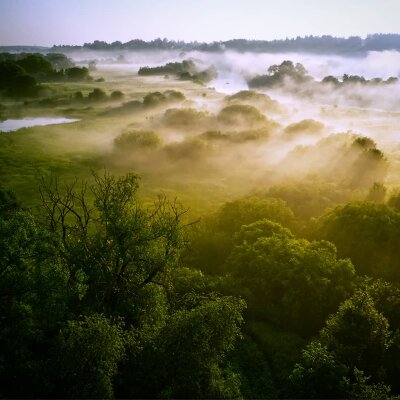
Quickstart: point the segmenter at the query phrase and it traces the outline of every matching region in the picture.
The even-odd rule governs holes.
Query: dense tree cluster
[[[394,77],[390,77],[385,80],[378,78],[367,79],[362,76],[345,74],[340,78],[330,75],[325,77],[319,82],[315,81],[313,77],[309,75],[307,70],[302,64],[298,63],[294,64],[291,60],[285,60],[279,65],[275,64],[270,66],[267,70],[267,73],[263,75],[259,75],[249,78],[247,82],[250,88],[283,86],[288,84],[291,85],[299,85],[307,84],[316,86],[317,85],[330,85],[335,89],[353,85],[363,85],[374,86],[394,84],[398,82],[398,78]]]
[[[182,206],[161,196],[152,206],[144,207],[138,197],[139,177],[131,174],[117,178],[106,173],[93,176],[93,185],[83,182],[62,183],[54,177],[43,179],[40,188],[41,207],[35,212],[23,209],[14,194],[3,187],[0,191],[0,393],[3,397],[131,398],[383,398],[399,394],[398,372],[400,316],[398,258],[400,213],[389,205],[367,202],[354,202],[339,206],[308,222],[307,239],[300,237],[300,220],[307,221],[307,214],[295,213],[281,197],[291,200],[299,197],[286,187],[275,187],[261,197],[250,197],[227,202],[216,213],[193,225]],[[152,131],[128,131],[116,139],[116,145],[148,147],[157,146],[160,139]],[[373,143],[362,137],[357,145],[373,149]]]
[[[174,62],[168,63],[163,66],[151,67],[142,67],[138,70],[138,74],[143,76],[160,75],[172,75],[176,77],[181,80],[189,80],[198,83],[206,83],[216,78],[217,74],[215,69],[213,66],[205,69],[201,69],[191,60],[184,60],[181,62]]]
[[[314,79],[310,76],[309,76],[307,71],[301,63],[294,64],[291,60],[285,60],[279,65],[274,64],[269,67],[266,75],[259,75],[249,80],[248,83],[249,87],[272,87],[285,84],[288,81],[295,83],[301,84],[306,83]]]
[[[75,67],[69,59],[63,54],[51,53],[47,55],[23,53],[18,54],[0,53],[0,94],[13,97],[28,97],[37,95],[41,88],[40,83],[51,81],[75,81],[90,80],[89,72],[87,68],[83,67]]]

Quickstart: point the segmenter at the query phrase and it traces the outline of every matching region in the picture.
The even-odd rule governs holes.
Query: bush
[[[164,125],[169,128],[188,129],[192,130],[198,128],[203,128],[207,126],[211,121],[211,117],[208,113],[199,111],[195,109],[191,108],[184,108],[180,109],[176,108],[172,108],[167,110],[164,115],[163,120]]]
[[[75,92],[73,96],[74,100],[75,100],[79,101],[83,99],[83,95],[81,91],[76,91],[78,92]]]
[[[164,92],[164,93],[170,101],[183,101],[186,99],[185,95],[181,92],[173,90],[168,90]]]
[[[273,112],[280,112],[280,107],[278,101],[272,100],[269,96],[265,94],[259,93],[253,90],[244,90],[238,92],[233,95],[225,97],[225,101],[232,104],[244,104],[251,105]]]
[[[209,152],[209,145],[204,141],[199,138],[195,137],[190,137],[181,142],[170,143],[164,148],[169,157],[175,160],[189,159],[195,159],[205,155]]]
[[[317,134],[321,132],[324,128],[324,126],[321,122],[313,120],[314,119],[304,119],[302,121],[288,125],[285,129],[284,132],[288,134],[306,133]]]
[[[127,150],[144,149],[144,148],[151,149],[155,149],[159,147],[161,143],[161,139],[157,133],[153,131],[135,131],[131,131],[125,132],[120,135],[114,140],[114,144],[117,149]]]
[[[259,125],[267,122],[267,118],[256,108],[254,106],[246,105],[241,105],[233,105],[223,108],[219,113],[217,117],[219,122],[224,125],[233,126],[250,126]]]
[[[93,91],[88,94],[88,99],[91,101],[102,101],[106,99],[107,97],[106,93],[101,89],[97,88],[96,87]]]
[[[89,71],[87,68],[83,67],[82,68],[78,67],[71,67],[73,68],[68,68],[65,70],[65,74],[67,78],[67,79],[75,81],[87,80],[90,78],[89,75]]]
[[[113,91],[110,96],[112,100],[121,100],[124,96],[124,95],[121,91],[117,90],[115,91]]]
[[[252,141],[266,141],[269,137],[269,129],[249,129],[251,130],[246,130],[235,132],[210,131],[207,131],[200,135],[201,138],[212,141],[224,141],[234,143],[240,143]]]
[[[147,107],[153,107],[158,106],[166,102],[167,101],[167,97],[163,94],[160,92],[152,92],[144,96],[143,101],[143,105]]]

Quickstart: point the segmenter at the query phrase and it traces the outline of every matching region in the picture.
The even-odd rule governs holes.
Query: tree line
[[[307,52],[321,54],[339,54],[364,53],[368,51],[400,50],[400,34],[393,34],[385,33],[383,34],[371,34],[364,38],[357,36],[351,36],[347,38],[335,37],[330,35],[297,37],[278,40],[258,40],[236,39],[224,41],[216,41],[208,43],[195,41],[191,42],[177,41],[158,38],[151,41],[146,41],[139,39],[134,39],[124,43],[120,41],[115,41],[111,43],[97,40],[91,43],[84,43],[83,46],[75,46],[65,45],[53,46],[53,50],[69,50],[83,48],[97,50],[144,50],[151,49],[174,50],[181,50],[188,51],[193,50],[218,52],[226,50],[262,52]]]

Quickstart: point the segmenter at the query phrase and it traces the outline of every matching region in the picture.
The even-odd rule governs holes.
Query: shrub
[[[89,93],[88,98],[89,100],[94,101],[102,101],[106,99],[107,97],[106,93],[101,89],[97,88],[96,88],[91,92]]]
[[[217,118],[219,122],[225,125],[235,126],[240,125],[246,125],[248,126],[259,125],[267,121],[267,118],[256,108],[254,106],[237,104],[238,105],[233,105],[223,108],[219,113]]]
[[[164,125],[170,128],[174,128],[193,129],[197,127],[205,127],[211,122],[211,117],[208,113],[204,112],[198,111],[192,108],[184,108],[180,109],[176,108],[172,108],[167,110],[164,115],[163,120]]]
[[[115,91],[113,91],[110,96],[112,100],[121,100],[124,96],[124,95],[121,91],[117,90]]]
[[[125,132],[120,135],[114,140],[114,144],[117,149],[131,150],[148,148],[146,149],[154,149],[159,147],[161,143],[161,139],[157,133],[153,131],[144,131],[135,130],[131,131]]]

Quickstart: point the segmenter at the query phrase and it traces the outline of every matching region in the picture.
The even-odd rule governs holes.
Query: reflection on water
[[[64,118],[29,118],[24,119],[11,119],[0,122],[0,132],[9,132],[18,130],[18,129],[35,126],[39,126],[55,124],[69,123],[79,121],[78,119]]]

